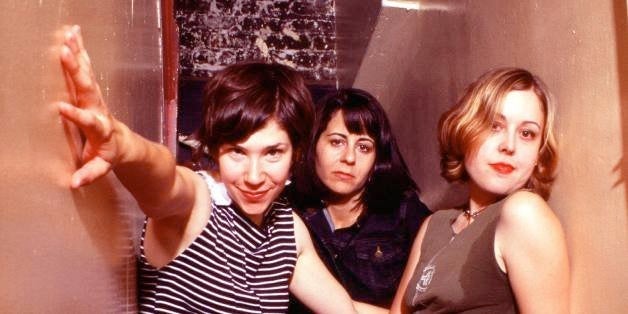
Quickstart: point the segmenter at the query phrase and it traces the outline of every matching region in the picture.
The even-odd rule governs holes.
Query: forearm
[[[75,189],[90,184],[113,170],[124,186],[131,192],[147,215],[156,218],[189,213],[194,205],[195,187],[202,187],[191,171],[177,167],[173,155],[163,146],[147,140],[132,131],[110,114],[94,75],[87,52],[84,47],[79,27],[75,26],[65,30],[64,43],[60,51],[60,59],[70,97],[74,103],[58,102],[59,114],[79,128],[85,140],[81,155],[81,165],[72,175],[70,186]]]
[[[114,136],[118,137],[118,149],[120,155],[114,166],[114,172],[123,185],[129,190],[147,216],[155,218],[159,218],[184,213],[191,208],[191,203],[193,190],[192,183],[186,177],[186,169],[178,168],[173,155],[165,146],[148,140],[134,132],[121,122],[115,121]]]
[[[389,313],[388,309],[369,304],[355,301],[353,301],[353,305],[357,312],[357,313],[362,314],[380,314]]]

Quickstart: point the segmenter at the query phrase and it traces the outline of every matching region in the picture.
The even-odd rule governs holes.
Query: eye
[[[270,148],[266,153],[266,155],[270,161],[278,161],[283,155],[284,154],[284,150],[277,148]]]
[[[236,146],[230,146],[232,147],[227,147],[224,151],[226,155],[230,157],[232,160],[239,161],[243,159],[246,155],[245,151],[243,149]]]
[[[236,147],[231,147],[233,148],[230,148],[229,152],[230,154],[239,155],[244,155],[244,151],[240,148]]]
[[[521,132],[521,136],[525,139],[532,139],[536,138],[537,133],[534,131],[527,129],[523,129]]]
[[[336,147],[342,146],[344,144],[344,140],[339,138],[331,138],[329,141],[329,144],[330,142],[331,146]]]
[[[373,151],[373,145],[369,143],[361,143],[357,145],[359,151],[363,153],[369,153]]]
[[[495,132],[502,130],[503,128],[504,127],[502,123],[498,121],[494,121],[491,125],[491,130]]]

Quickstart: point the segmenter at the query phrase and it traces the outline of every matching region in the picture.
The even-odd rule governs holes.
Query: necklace
[[[486,207],[487,206],[483,207],[474,212],[471,212],[470,208],[467,208],[463,210],[465,216],[469,221],[474,218],[478,216]]]

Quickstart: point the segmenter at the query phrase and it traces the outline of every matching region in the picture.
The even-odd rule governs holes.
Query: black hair
[[[418,191],[418,187],[411,176],[393,135],[386,113],[377,99],[365,91],[353,88],[341,89],[325,97],[317,107],[312,135],[309,148],[304,159],[304,163],[295,170],[295,193],[292,197],[297,206],[303,208],[320,206],[321,202],[333,196],[332,192],[321,182],[316,173],[316,146],[319,139],[334,114],[339,111],[343,113],[344,122],[349,132],[356,134],[367,134],[376,141],[376,156],[373,168],[365,185],[361,200],[366,210],[375,211],[397,208],[408,191]]]

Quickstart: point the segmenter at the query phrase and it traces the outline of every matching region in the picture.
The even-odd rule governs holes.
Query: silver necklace
[[[483,207],[474,212],[471,211],[470,208],[467,208],[463,210],[465,216],[469,221],[474,218],[478,216],[481,212],[483,212],[486,207],[487,206]]]

